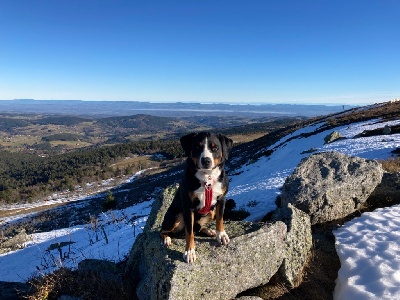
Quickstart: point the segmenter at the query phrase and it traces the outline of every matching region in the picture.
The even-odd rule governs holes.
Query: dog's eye
[[[216,152],[220,149],[219,148],[218,146],[214,146],[214,148],[213,146],[211,150],[214,152]]]

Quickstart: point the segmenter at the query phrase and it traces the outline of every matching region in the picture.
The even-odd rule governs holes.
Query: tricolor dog
[[[194,262],[196,258],[194,238],[194,232],[201,232],[209,236],[216,236],[217,241],[223,245],[229,244],[229,238],[224,229],[223,216],[225,205],[225,196],[228,190],[228,178],[224,169],[224,164],[233,145],[233,141],[224,135],[205,132],[193,133],[185,136],[180,139],[181,144],[187,156],[186,170],[178,190],[170,206],[165,215],[162,225],[161,233],[162,243],[168,247],[171,243],[171,234],[175,234],[185,230],[186,248],[183,256],[185,261],[189,263]],[[208,229],[206,225],[215,218],[216,220],[216,231]]]

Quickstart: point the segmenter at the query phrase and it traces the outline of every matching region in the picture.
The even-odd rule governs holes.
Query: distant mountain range
[[[47,100],[17,99],[15,100],[0,100],[0,113],[17,113],[52,114],[75,115],[85,115],[95,117],[125,116],[139,114],[146,114],[155,116],[172,117],[215,116],[234,116],[258,118],[284,116],[299,116],[310,117],[336,113],[354,107],[339,105],[335,106],[325,105],[281,104],[246,104],[242,105],[238,104],[210,103],[184,103],[180,102],[172,103],[159,103],[128,101],[91,101],[69,100]]]

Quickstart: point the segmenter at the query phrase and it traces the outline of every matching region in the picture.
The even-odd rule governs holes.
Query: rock
[[[285,257],[282,265],[279,270],[281,276],[284,280],[286,285],[292,288],[299,286],[302,280],[303,270],[307,264],[310,256],[312,245],[312,237],[310,217],[302,211],[289,204],[287,207],[279,208],[275,211],[272,217],[272,221],[283,221],[287,225],[288,231],[285,243]]]
[[[367,201],[369,206],[376,207],[384,207],[391,206],[396,204],[400,204],[400,172],[391,173],[385,172],[383,175],[381,183],[378,185]]]
[[[351,157],[341,153],[335,152],[326,152],[312,155],[302,160],[291,175],[287,178],[283,186],[280,200],[282,206],[292,203],[296,207],[310,215],[312,225],[342,218],[352,213],[363,205],[379,183],[381,182],[383,171],[381,166],[378,162],[355,157]]]
[[[328,144],[340,139],[341,139],[345,138],[338,132],[337,131],[333,131],[333,132],[326,136],[324,139],[325,144]]]
[[[19,249],[23,249],[24,247],[25,242],[29,241],[29,237],[25,230],[26,229],[23,229],[14,236],[4,241],[1,241],[0,246],[0,254],[2,254]]]
[[[391,130],[392,131],[390,127],[391,126],[385,125],[384,130],[383,128],[382,133],[383,135],[387,135],[391,134]]]
[[[237,300],[263,300],[263,299],[257,296],[241,296],[241,297],[234,299]]]
[[[282,222],[277,222],[273,224],[258,224],[247,222],[226,222],[225,229],[232,239],[228,246],[218,246],[214,238],[196,236],[196,247],[197,259],[195,263],[189,264],[183,261],[182,255],[185,245],[185,239],[173,238],[173,244],[168,248],[164,247],[160,242],[159,230],[165,213],[176,191],[176,186],[165,190],[163,194],[154,203],[144,231],[137,239],[132,249],[128,262],[128,274],[139,274],[139,282],[137,288],[137,295],[139,299],[233,299],[239,293],[251,288],[267,283],[278,270],[283,261],[286,231],[286,225]]]

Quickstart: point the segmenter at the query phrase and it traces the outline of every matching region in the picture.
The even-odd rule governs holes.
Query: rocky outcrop
[[[363,205],[379,183],[381,182],[383,171],[381,166],[378,162],[355,157],[351,157],[341,153],[335,152],[326,152],[312,155],[302,160],[291,175],[287,178],[282,188],[281,201],[281,207],[290,203],[307,213],[311,219],[311,224],[315,224],[342,218],[352,213]]]
[[[312,237],[310,217],[302,211],[289,204],[287,207],[279,208],[275,211],[272,217],[272,221],[282,221],[286,223],[288,230],[285,242],[285,257],[282,265],[279,270],[282,278],[283,278],[286,285],[292,288],[296,287],[301,283],[303,271],[308,261],[311,252],[312,244]]]
[[[171,246],[167,248],[160,244],[159,230],[165,213],[177,188],[173,187],[165,190],[163,194],[154,202],[153,207],[144,231],[137,239],[130,254],[128,265],[128,271],[134,270],[138,277],[137,295],[139,299],[231,299],[241,292],[253,287],[267,283],[278,270],[284,258],[285,250],[286,225],[279,221],[272,224],[258,224],[247,222],[227,222],[225,228],[232,240],[228,246],[218,246],[214,238],[196,236],[197,261],[191,265],[183,261],[182,255],[185,245],[184,239],[175,238]]]

